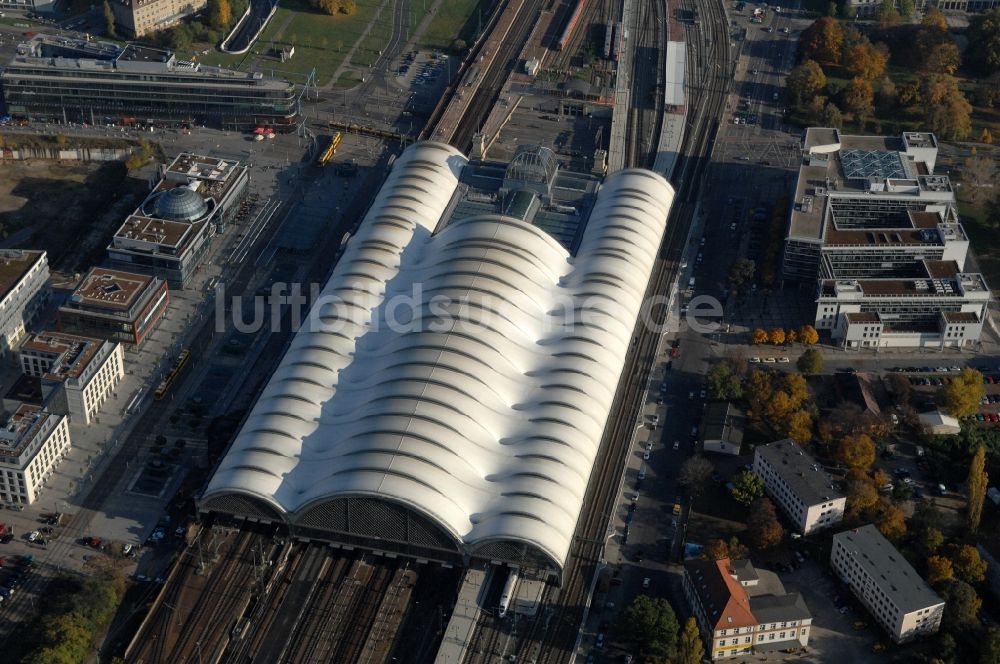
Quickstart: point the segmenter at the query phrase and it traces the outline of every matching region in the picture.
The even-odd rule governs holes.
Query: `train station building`
[[[475,559],[545,571],[557,579],[561,576],[663,235],[674,191],[662,176],[640,169],[621,170],[606,178],[563,171],[550,149],[523,145],[509,163],[471,161],[449,145],[423,141],[402,153],[310,312],[201,497],[198,507],[222,520],[283,524],[293,537],[463,566]]]

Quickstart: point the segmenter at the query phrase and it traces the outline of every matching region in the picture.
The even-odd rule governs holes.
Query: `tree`
[[[811,375],[822,373],[824,365],[823,356],[819,351],[813,348],[809,348],[797,359],[797,369],[804,374]]]
[[[859,76],[854,76],[845,88],[842,94],[842,100],[847,110],[853,113],[857,117],[862,118],[870,115],[873,109],[874,93],[871,83],[867,80]]]
[[[786,417],[779,429],[783,435],[796,441],[801,444],[808,442],[812,437],[812,433],[813,423],[811,414],[808,411],[799,409],[792,412]]]
[[[990,156],[977,155],[966,158],[963,163],[963,181],[966,196],[971,203],[978,204],[985,203],[989,198],[997,179],[997,162]]]
[[[799,408],[809,397],[809,391],[808,384],[804,376],[798,373],[788,373],[783,378],[781,382],[781,389],[788,394],[793,408]]]
[[[920,548],[925,555],[931,555],[937,552],[944,542],[944,535],[939,529],[931,527],[923,530],[919,535],[918,544]]]
[[[898,100],[897,87],[890,77],[886,76],[880,80],[876,97],[876,102],[879,109],[886,112],[892,109],[896,104]]]
[[[752,338],[752,343],[758,345],[762,344],[767,343],[768,339],[768,334],[764,329],[760,328],[756,328],[753,333]]]
[[[799,335],[799,341],[805,345],[815,345],[819,340],[819,335],[815,328],[811,325],[804,325],[800,328]]]
[[[846,484],[846,512],[855,519],[875,508],[879,501],[878,487],[872,481],[863,471],[854,469],[849,471]]]
[[[930,556],[927,560],[927,580],[929,584],[936,587],[942,582],[950,580],[954,578],[953,566],[951,560],[944,556]]]
[[[729,271],[728,280],[730,287],[738,291],[753,280],[756,266],[755,261],[744,258],[740,258],[733,263]]]
[[[232,20],[232,11],[228,0],[209,0],[208,4],[210,25],[217,30],[224,30],[229,27]]]
[[[190,49],[193,39],[193,31],[187,24],[181,23],[170,29],[169,36],[169,42],[174,49],[180,51],[185,51]]]
[[[750,514],[747,525],[750,542],[753,547],[760,550],[769,549],[780,543],[784,535],[784,530],[778,520],[774,505],[769,498],[763,497],[756,500],[751,506]]]
[[[699,664],[702,660],[704,656],[704,647],[701,639],[698,625],[694,616],[689,616],[680,635],[678,647],[678,659],[676,660],[678,664]]]
[[[924,57],[921,69],[927,73],[945,74],[952,75],[957,71],[961,63],[961,54],[956,43],[950,40],[938,43],[930,47]]]
[[[898,10],[901,17],[908,20],[913,16],[914,8],[914,0],[897,0]]]
[[[893,542],[899,542],[905,537],[907,530],[905,520],[905,514],[898,507],[887,501],[883,501],[879,511],[879,516],[875,524],[879,531],[888,539]]]
[[[719,539],[713,539],[708,542],[701,551],[701,557],[706,560],[722,560],[730,557],[729,548],[725,540]]]
[[[615,625],[616,634],[624,641],[637,649],[643,657],[655,657],[665,659],[672,659],[676,653],[679,626],[675,613],[667,600],[660,598],[655,599],[645,595],[640,595],[621,611]]]
[[[980,657],[979,664],[997,664],[1000,660],[1000,628],[994,626],[990,626],[979,640],[980,648]]]
[[[841,128],[843,124],[843,118],[841,110],[832,102],[827,102],[825,106],[823,106],[820,116],[820,121],[822,125],[833,128]]]
[[[972,584],[981,583],[985,578],[987,564],[981,557],[977,547],[964,544],[962,545],[951,545],[949,555],[956,576],[967,583]]]
[[[980,142],[988,144],[993,144],[993,135],[987,127],[983,127],[980,137]]]
[[[733,479],[732,483],[731,494],[736,501],[748,507],[756,500],[764,495],[764,482],[762,478],[756,474],[748,470],[744,470]]]
[[[707,375],[708,392],[714,399],[729,400],[742,398],[742,382],[731,364],[724,360],[714,365]]]
[[[882,77],[885,73],[888,62],[888,52],[883,48],[878,48],[867,41],[852,45],[844,50],[842,60],[843,66],[852,77],[858,77],[870,81]]]
[[[837,449],[837,459],[850,468],[864,470],[870,467],[875,459],[876,448],[874,443],[870,437],[864,434],[846,435],[840,442]]]
[[[930,7],[925,13],[921,23],[922,27],[938,31],[940,33],[948,33],[948,28],[947,21],[945,16],[940,10],[935,7]]]
[[[905,406],[909,404],[911,400],[913,391],[910,381],[904,375],[896,373],[888,374],[887,384],[892,396],[893,403],[899,406]]]
[[[987,75],[1000,71],[1000,8],[993,8],[986,12],[973,16],[970,20],[966,35],[968,42],[967,54],[971,64],[978,70],[980,74]]]
[[[884,2],[879,6],[878,13],[878,18],[879,26],[884,29],[897,25],[900,21],[900,16],[891,2]]]
[[[768,336],[770,343],[774,345],[780,345],[784,343],[785,339],[785,334],[783,328],[776,327],[769,330]]]
[[[714,467],[707,459],[702,456],[689,457],[682,465],[678,477],[679,483],[686,488],[691,495],[699,495],[704,489],[707,482],[710,478],[714,471]]]
[[[982,373],[970,367],[965,367],[957,377],[953,377],[952,382],[941,386],[938,391],[937,396],[938,403],[945,412],[952,416],[960,418],[973,414],[978,411],[980,402],[985,394],[985,389]]]
[[[943,617],[943,622],[948,631],[962,631],[976,626],[978,622],[977,617],[982,601],[970,585],[958,579],[942,581],[938,589],[939,593],[946,602]]]
[[[809,26],[802,34],[800,40],[800,52],[804,59],[813,59],[820,62],[837,63],[841,58],[841,49],[844,39],[843,29],[838,21],[830,17],[822,17]]]
[[[798,338],[798,333],[796,329],[792,328],[787,330],[786,331],[786,343],[793,344]]]
[[[753,370],[748,377],[744,389],[744,394],[748,402],[750,416],[758,422],[766,416],[767,405],[770,400],[774,390],[773,379],[771,373],[758,370]]]
[[[920,85],[920,97],[924,105],[924,120],[929,129],[946,139],[965,140],[971,133],[971,118],[972,108],[954,77],[947,75],[930,75],[922,78]]]
[[[977,533],[982,515],[983,505],[988,485],[989,478],[985,468],[985,447],[981,445],[976,448],[971,461],[967,481],[967,507],[966,524],[970,533]]]
[[[729,558],[736,560],[740,560],[749,558],[750,553],[748,548],[740,542],[737,537],[734,536],[730,538],[728,545]]]
[[[115,20],[112,8],[108,0],[104,0],[102,11],[107,35],[112,38],[116,37],[116,31]]]
[[[768,422],[774,425],[781,423],[795,408],[788,394],[782,390],[777,390],[768,402],[765,413]]]
[[[827,83],[827,79],[821,67],[815,60],[807,59],[792,69],[786,80],[786,88],[790,103],[796,107],[800,107],[813,98],[824,89]]]

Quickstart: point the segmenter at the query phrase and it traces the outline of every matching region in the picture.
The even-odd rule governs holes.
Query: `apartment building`
[[[25,339],[18,352],[23,373],[40,379],[43,402],[47,411],[57,414],[70,415],[75,422],[90,424],[104,402],[111,395],[124,375],[122,345],[114,342],[61,333],[44,332]]]
[[[70,447],[68,418],[47,412],[37,405],[21,404],[0,430],[0,501],[24,504],[31,504],[37,500],[42,488]]]
[[[170,293],[166,281],[153,276],[101,267],[97,267],[90,270],[57,313],[58,330],[78,335],[98,337],[121,343],[126,349],[137,350],[163,317],[170,303]]]
[[[48,282],[49,272],[46,252],[8,249],[0,249],[0,357],[5,356],[8,350],[15,348],[26,333],[26,328],[35,318],[47,301],[50,293]]]
[[[120,34],[134,38],[171,27],[206,7],[208,0],[112,0],[111,5],[116,25]]]
[[[895,642],[901,643],[923,635],[936,633],[940,625],[945,603],[916,572],[906,560],[873,524],[836,534],[833,538],[830,562],[832,567]]]
[[[847,498],[834,484],[832,479],[813,458],[809,455],[793,440],[788,439],[756,447],[752,471],[763,479],[766,491],[794,525],[799,534],[807,535],[840,522],[844,514]]]
[[[170,124],[192,123],[236,130],[251,130],[259,125],[272,125],[279,131],[293,131],[300,118],[300,89],[288,80],[264,76],[261,72],[242,72],[180,59],[171,51],[131,43],[124,46],[109,42],[90,41],[40,34],[17,46],[17,52],[0,71],[0,79],[7,113],[37,121],[68,123]]]
[[[808,646],[812,616],[799,593],[785,593],[776,577],[770,587],[760,587],[757,575],[750,561],[710,560],[693,559],[685,562],[683,585],[685,596],[695,616],[712,661],[758,653]]]
[[[957,214],[954,191],[947,176],[934,173],[938,147],[934,134],[908,131],[897,137],[846,136],[835,129],[811,128],[805,132],[803,152],[783,258],[783,279],[817,289],[815,327],[846,348],[885,347],[966,347],[979,341],[990,295],[981,274],[964,271],[970,242]]]
[[[925,11],[933,7],[945,12],[961,11],[970,13],[983,12],[996,7],[1000,7],[1000,0],[917,0],[914,4],[916,10]],[[855,18],[872,18],[878,14],[883,3],[882,0],[848,0],[851,13]]]
[[[165,170],[162,178],[147,198],[116,232],[108,248],[109,262],[116,268],[138,271],[167,281],[172,288],[182,288],[201,263],[215,234],[224,232],[246,194],[249,180],[248,169],[238,161],[181,153]]]

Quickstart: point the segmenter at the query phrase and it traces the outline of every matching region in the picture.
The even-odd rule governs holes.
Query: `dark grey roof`
[[[890,599],[902,613],[907,613],[925,608],[944,602],[898,551],[878,530],[874,525],[869,524],[863,527],[838,533],[834,537],[834,548],[838,541]]]
[[[799,593],[790,593],[782,596],[770,595],[750,596],[750,607],[752,612],[761,624],[769,623],[811,619],[812,617],[803,599]]]
[[[717,401],[709,404],[706,409],[702,427],[703,441],[712,441],[717,440],[733,444],[738,447],[742,444],[745,416],[743,412],[730,402],[724,401]]]
[[[156,216],[162,219],[181,221],[193,221],[205,215],[208,210],[208,206],[204,199],[198,193],[187,187],[182,186],[170,189],[157,195],[154,202],[154,209]]]
[[[756,447],[755,454],[767,461],[795,495],[807,505],[813,505],[844,497],[843,493],[834,486],[832,479],[813,458],[804,451],[801,446],[791,439],[787,439],[778,442]]]
[[[749,560],[735,560],[731,561],[730,566],[732,570],[736,575],[737,581],[742,583],[759,580],[759,577],[755,569]]]

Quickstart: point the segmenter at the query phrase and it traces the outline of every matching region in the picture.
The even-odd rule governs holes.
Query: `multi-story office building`
[[[957,216],[954,192],[947,176],[934,174],[938,144],[933,134],[907,131],[898,138],[841,135],[837,129],[811,128],[807,130],[783,259],[783,278],[817,286],[816,327],[847,347],[932,346],[960,346],[978,341],[989,291],[978,289],[982,276],[964,273],[969,240]]]
[[[916,10],[923,11],[934,7],[944,11],[963,11],[971,13],[982,12],[1000,6],[1000,0],[917,0],[914,4]],[[849,5],[852,15],[857,18],[870,18],[878,15],[884,0],[849,0]]]
[[[6,356],[7,351],[16,347],[25,334],[27,325],[31,323],[48,299],[50,291],[48,286],[49,272],[46,253],[42,251],[0,249],[0,357]]]
[[[40,378],[44,404],[47,411],[58,414],[70,415],[75,421],[88,425],[124,376],[122,345],[114,342],[60,333],[44,332],[27,338],[18,350],[23,374]]]
[[[904,642],[925,634],[933,634],[938,630],[944,610],[945,603],[917,573],[907,561],[873,524],[834,535],[830,561],[833,568],[896,643]]]
[[[925,261],[918,263],[925,271],[917,278],[845,279],[821,279],[817,301],[816,328],[830,330],[833,338],[849,348],[914,346],[941,348],[948,347],[963,348],[979,340],[988,309],[990,292],[981,274],[960,272],[957,263],[952,261]]]
[[[55,122],[169,124],[188,122],[237,129],[250,129],[263,124],[290,131],[294,128],[299,112],[299,92],[292,83],[255,72],[239,72],[178,59],[173,52],[132,44],[123,47],[113,43],[91,42],[38,34],[18,47],[18,52],[0,73],[7,113]]]
[[[40,490],[70,447],[68,418],[47,412],[35,404],[21,404],[0,430],[0,500],[28,505],[38,498]]]
[[[137,350],[165,313],[170,301],[169,290],[166,281],[151,276],[99,267],[92,268],[57,313],[58,329],[62,331],[87,336],[93,336],[119,342],[128,349]]]
[[[832,479],[812,457],[807,454],[794,440],[788,439],[756,447],[752,471],[764,480],[765,489],[795,526],[799,533],[808,535],[820,529],[831,526],[842,520],[846,504],[846,496],[836,488]]]
[[[757,586],[757,574],[749,561],[713,560],[692,559],[685,562],[683,585],[684,593],[695,616],[712,661],[756,653],[803,647],[808,645],[812,616],[799,593],[770,593]]]
[[[113,267],[139,271],[166,280],[174,288],[181,288],[198,267],[214,235],[224,231],[245,195],[249,177],[247,168],[236,161],[183,153],[166,169],[163,177],[146,199],[116,232],[108,249],[109,259]]]
[[[111,5],[116,25],[120,33],[132,37],[139,37],[149,33],[168,28],[178,23],[183,19],[205,8],[208,0],[112,0]]]

